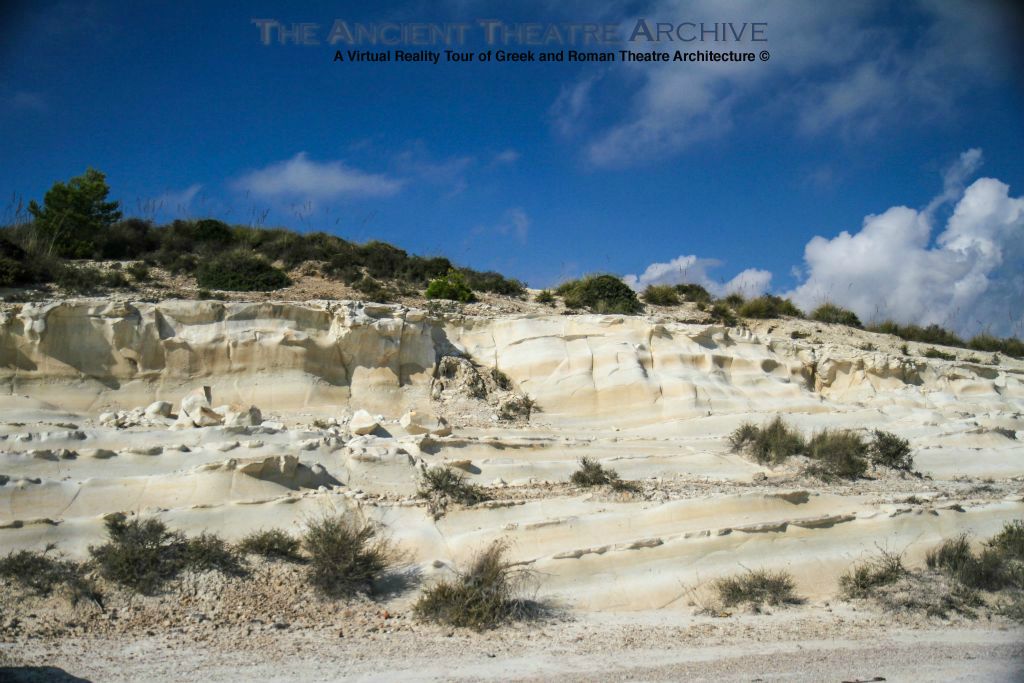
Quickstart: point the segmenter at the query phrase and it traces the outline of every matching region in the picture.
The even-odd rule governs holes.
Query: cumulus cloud
[[[403,181],[383,174],[369,173],[349,166],[340,161],[330,161],[320,162],[309,159],[306,152],[300,152],[290,159],[272,164],[245,174],[234,183],[235,187],[258,196],[273,198],[331,199],[341,197],[379,197],[395,195],[402,187]]]
[[[639,275],[634,274],[626,275],[623,279],[626,284],[640,292],[649,285],[672,285],[682,283],[699,284],[716,296],[722,296],[733,293],[739,293],[747,297],[756,297],[767,291],[773,275],[768,271],[751,268],[743,271],[728,281],[721,281],[712,278],[709,271],[721,266],[722,262],[716,259],[698,257],[694,255],[683,255],[666,262],[652,263]]]
[[[788,294],[802,308],[811,309],[827,300],[851,309],[863,319],[938,324],[969,334],[982,330],[1004,335],[1021,333],[1024,320],[1021,304],[1024,288],[1024,198],[1011,196],[1009,186],[995,178],[980,178],[964,188],[965,181],[980,166],[981,150],[969,150],[945,173],[943,192],[921,210],[898,206],[865,218],[859,231],[852,233],[845,231],[830,239],[816,236],[806,245],[804,256],[806,280]],[[949,201],[956,204],[942,231],[932,240],[935,209]]]
[[[955,3],[938,0],[912,0],[897,17],[882,2],[832,3],[805,0],[783,3],[765,3],[761,0],[656,0],[636,5],[636,11],[651,20],[678,16],[694,22],[767,22],[768,42],[733,45],[688,43],[652,44],[655,49],[770,49],[773,58],[756,64],[719,62],[687,64],[619,63],[616,69],[590,70],[576,82],[564,86],[551,108],[551,126],[560,134],[585,135],[585,160],[598,167],[615,167],[647,163],[654,157],[674,155],[700,141],[723,135],[745,116],[775,116],[803,135],[865,136],[901,117],[925,120],[949,114],[956,100],[978,85],[1002,76],[1000,51],[1010,52],[1003,13],[997,3]],[[633,18],[623,22],[622,31],[629,36]],[[602,118],[594,112],[615,112]],[[648,46],[634,43],[634,49]]]

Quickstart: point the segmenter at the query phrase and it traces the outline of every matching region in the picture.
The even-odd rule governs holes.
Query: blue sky
[[[357,241],[383,238],[416,253],[443,254],[475,268],[498,270],[539,287],[595,270],[635,275],[634,285],[692,279],[715,287],[794,294],[804,306],[828,298],[880,315],[1019,333],[1022,312],[1004,301],[1022,299],[1019,198],[1024,191],[1024,92],[1010,42],[1016,17],[1001,3],[943,1],[832,3],[794,1],[521,3],[425,2],[395,3],[292,3],[110,2],[7,3],[0,59],[0,186],[9,198],[39,198],[51,184],[92,166],[103,170],[127,213],[163,219],[211,215],[230,221],[329,231]],[[698,44],[697,49],[770,49],[771,61],[748,64],[333,64],[332,46],[262,45],[253,17],[320,24],[322,36],[335,19],[356,22],[591,22],[632,25],[639,16],[654,21],[767,22],[766,44]],[[881,284],[936,290],[936,297],[895,302],[880,288],[876,254],[915,249],[894,263],[920,263],[920,273]],[[919,231],[898,244],[871,236],[903,234],[886,222],[862,235],[866,218],[903,205],[913,210]],[[949,221],[982,178],[996,179],[1009,189],[990,193],[983,225],[969,216],[953,227]],[[829,267],[848,258],[844,249],[860,250],[862,262],[837,281]],[[828,241],[814,256],[805,251],[816,237]],[[832,243],[844,230],[860,240]]]

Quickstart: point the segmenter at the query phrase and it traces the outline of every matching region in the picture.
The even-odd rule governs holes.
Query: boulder
[[[378,421],[365,410],[357,410],[349,422],[349,427],[352,433],[358,435],[368,435],[378,429],[380,425]]]
[[[192,391],[182,399],[179,420],[183,422],[182,417],[187,418],[195,427],[204,427],[217,426],[223,424],[223,417],[211,408],[211,389],[207,385]]]
[[[430,432],[430,425],[431,419],[429,416],[414,410],[411,410],[402,415],[399,421],[400,426],[409,434],[424,434]]]
[[[173,407],[171,403],[166,401],[156,401],[147,406],[144,411],[144,415],[149,418],[161,417],[166,418],[170,417],[172,412]]]
[[[254,405],[244,406],[233,404],[227,407],[223,414],[224,425],[230,427],[244,427],[259,426],[263,421],[262,415],[260,409]]]

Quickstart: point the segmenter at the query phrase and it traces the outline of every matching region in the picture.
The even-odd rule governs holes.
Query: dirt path
[[[669,614],[583,615],[537,624],[526,624],[481,634],[427,626],[391,631],[384,622],[379,631],[345,636],[337,626],[301,629],[272,627],[245,635],[231,628],[208,631],[167,630],[127,637],[36,639],[0,645],[4,665],[51,667],[88,681],[333,681],[337,680],[488,681],[676,681],[680,680],[749,681],[1024,681],[1024,628],[993,622],[894,624],[881,614],[809,614],[800,609],[768,615],[743,615],[726,619],[695,618]],[[61,680],[54,669],[40,671],[0,669],[0,680]]]

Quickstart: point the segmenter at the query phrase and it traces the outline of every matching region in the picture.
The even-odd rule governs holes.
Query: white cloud
[[[502,151],[494,156],[493,163],[499,165],[508,164],[512,164],[519,160],[521,156],[517,150],[511,148]]]
[[[845,231],[831,239],[816,236],[805,247],[806,280],[787,295],[807,310],[827,301],[852,309],[864,320],[894,319],[900,322],[943,325],[967,334],[985,330],[998,334],[1020,334],[1024,323],[1021,303],[1024,292],[1024,198],[1010,196],[1008,186],[995,178],[980,178],[964,189],[965,178],[980,165],[981,150],[968,150],[945,175],[943,193],[921,210],[898,206],[865,218],[860,230],[852,234]],[[942,232],[932,241],[934,209],[943,202],[956,200],[955,207]]]
[[[476,162],[476,158],[468,155],[437,159],[432,156],[422,142],[415,142],[394,157],[394,165],[400,174],[413,177],[420,182],[449,187],[447,196],[451,197],[460,194],[468,188],[467,173]]]
[[[512,207],[505,211],[498,222],[493,225],[485,226],[479,226],[472,231],[476,235],[484,235],[489,234],[493,235],[510,236],[521,244],[527,243],[530,224],[530,220],[525,210],[519,207]]]
[[[167,191],[155,198],[153,202],[157,211],[163,211],[179,213],[183,213],[187,212],[195,198],[201,190],[203,186],[198,184],[193,184],[182,190],[178,191]]]
[[[651,263],[641,275],[630,274],[623,277],[624,282],[637,291],[641,291],[651,284],[673,284],[686,283],[699,284],[717,297],[738,292],[746,297],[756,297],[767,291],[773,275],[768,271],[750,268],[743,271],[728,281],[723,282],[712,278],[708,271],[721,266],[722,262],[716,259],[698,257],[694,255],[678,256],[669,262]]]
[[[549,114],[553,126],[558,133],[564,136],[570,136],[576,133],[581,126],[589,107],[591,90],[596,82],[601,79],[602,73],[584,79],[571,85],[563,85],[558,96],[550,108]]]
[[[697,142],[723,135],[745,117],[776,116],[804,135],[840,134],[857,137],[868,135],[901,118],[924,121],[949,115],[956,100],[978,84],[1001,76],[1005,31],[1002,12],[994,3],[973,4],[926,0],[912,0],[896,19],[882,2],[834,3],[809,0],[765,4],[762,0],[656,0],[636,10],[651,20],[678,16],[694,22],[767,22],[768,43],[663,43],[651,45],[658,50],[729,49],[771,51],[771,60],[763,63],[625,63],[612,70],[588,71],[577,82],[564,86],[551,108],[551,126],[562,135],[585,133],[584,158],[595,166],[616,167],[648,163],[652,158],[674,155]],[[627,36],[633,19],[622,26]],[[630,47],[642,50],[646,45],[633,43]]]
[[[309,159],[306,152],[301,152],[288,160],[271,164],[261,169],[251,171],[235,181],[234,186],[258,196],[277,198],[327,199],[341,197],[379,197],[395,195],[402,187],[404,181],[382,174],[370,173],[350,167],[340,161],[317,162]]]
[[[46,100],[40,93],[33,92],[19,91],[13,94],[10,98],[8,104],[10,108],[17,110],[37,112],[44,112],[50,109]]]

